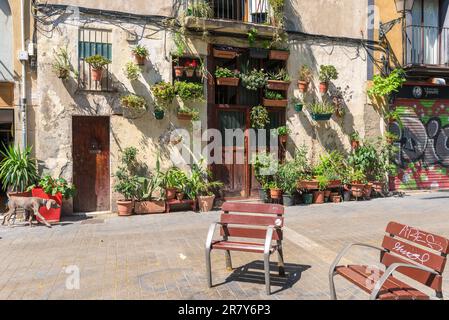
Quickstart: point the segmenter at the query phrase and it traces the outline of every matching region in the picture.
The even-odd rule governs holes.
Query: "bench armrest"
[[[216,227],[219,225],[221,225],[222,226],[226,224],[219,222],[215,222],[210,225],[206,241],[206,249],[209,250],[210,250],[212,244],[213,238],[215,231]]]
[[[435,275],[440,275],[434,270],[424,266],[404,263],[394,263],[388,267],[385,272],[379,280],[375,285],[370,297],[370,300],[376,300],[379,293],[381,289],[386,281],[392,274],[395,270],[401,267],[415,269],[425,271]]]
[[[360,243],[351,243],[346,246],[338,255],[332,264],[329,271],[329,276],[332,277],[335,271],[335,269],[341,260],[352,247],[363,247],[377,250],[385,253],[385,249],[378,247],[366,244]]]
[[[281,227],[280,226],[276,226],[272,225],[267,227],[267,231],[264,246],[264,254],[269,254],[270,252],[271,245],[273,234],[277,229],[281,229]]]

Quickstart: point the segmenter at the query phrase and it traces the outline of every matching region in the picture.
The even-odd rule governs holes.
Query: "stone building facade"
[[[190,122],[176,118],[176,108],[170,109],[163,120],[156,120],[153,115],[154,103],[149,87],[160,81],[173,81],[173,67],[171,53],[175,49],[173,26],[167,22],[186,10],[186,1],[121,1],[47,0],[36,2],[37,86],[32,89],[37,101],[30,138],[40,165],[40,170],[82,185],[79,189],[79,198],[65,204],[65,212],[82,211],[107,211],[115,209],[115,201],[120,196],[113,192],[114,173],[117,168],[121,150],[132,145],[139,149],[139,158],[151,169],[159,156],[164,169],[172,165],[168,156],[171,147],[166,136],[175,128],[191,129]],[[298,113],[290,104],[281,117],[292,131],[286,147],[288,158],[298,146],[307,145],[312,160],[328,150],[350,151],[350,134],[356,131],[363,137],[376,137],[384,132],[384,120],[371,106],[366,94],[366,87],[374,72],[375,67],[371,60],[368,46],[372,32],[370,1],[289,0],[285,2],[285,28],[289,36],[288,45],[291,53],[286,66],[292,80],[288,93],[289,97],[303,98],[297,87],[298,71],[301,65],[307,64],[312,68],[315,79],[310,93],[303,99],[307,102],[321,99],[318,89],[318,73],[320,65],[335,65],[340,77],[331,84],[331,89],[341,88],[344,92],[344,115],[340,117],[334,115],[330,121],[323,124],[313,121],[308,112]],[[183,24],[188,45],[187,56],[203,58],[209,68],[214,64],[211,52],[213,46],[224,45],[239,48],[249,48],[247,34],[254,27],[262,38],[274,31],[262,24],[216,19],[198,22],[186,19]],[[81,86],[79,78],[85,66],[80,58],[87,42],[100,44],[107,49],[112,61],[108,70],[106,89]],[[131,48],[138,43],[149,48],[150,54],[138,81],[130,82],[123,72],[126,62],[132,60]],[[54,53],[59,48],[67,48],[75,74],[67,80],[58,79],[52,68]],[[137,115],[127,114],[120,105],[120,97],[129,91],[145,97],[150,111]],[[214,114],[210,111],[214,102],[210,84],[205,80],[206,101],[196,104],[200,111],[201,126],[204,131],[213,121]],[[245,184],[235,195],[243,198],[252,196],[250,184],[253,177],[247,176],[241,184]]]

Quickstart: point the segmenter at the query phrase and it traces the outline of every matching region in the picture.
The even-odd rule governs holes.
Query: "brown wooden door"
[[[106,211],[110,210],[110,166],[109,117],[91,116],[74,116],[72,125],[73,135],[73,181],[77,189],[77,193],[74,199],[74,212],[83,212]]]

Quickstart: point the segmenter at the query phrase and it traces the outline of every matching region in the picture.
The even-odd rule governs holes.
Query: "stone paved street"
[[[0,227],[0,299],[329,299],[327,274],[329,266],[341,248],[348,242],[364,242],[380,246],[386,224],[393,220],[445,236],[449,236],[449,192],[434,192],[408,195],[403,198],[376,199],[371,201],[294,207],[287,210],[286,219],[286,240],[284,244],[288,275],[285,279],[273,277],[273,296],[266,297],[264,290],[261,255],[246,253],[233,253],[233,264],[236,269],[232,273],[225,270],[223,252],[212,252],[213,278],[214,284],[225,283],[209,290],[206,285],[204,255],[204,243],[209,225],[218,218],[219,212],[203,214],[189,212],[127,217],[123,218],[111,215],[99,216],[89,219],[72,219],[50,229],[42,226],[31,228],[19,225],[12,228]],[[336,283],[340,299],[368,299],[367,295],[348,283],[337,278]],[[354,250],[347,258],[347,262],[362,263],[375,263],[378,258],[377,252]],[[80,270],[80,289],[68,290],[65,283],[74,267]],[[444,293],[449,294],[449,272],[445,271]],[[245,267],[251,267],[248,273]]]

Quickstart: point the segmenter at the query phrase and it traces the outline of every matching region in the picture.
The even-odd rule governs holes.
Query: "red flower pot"
[[[320,82],[319,89],[320,93],[324,94],[327,93],[328,89],[328,83],[324,82],[322,82],[321,84]]]
[[[301,92],[303,93],[308,91],[309,83],[305,81],[298,81],[298,87],[300,91]]]
[[[318,204],[323,204],[325,199],[325,195],[324,191],[315,191],[313,194],[313,203]]]
[[[175,76],[178,77],[182,77],[184,72],[184,67],[182,66],[175,66],[174,68],[175,72]]]
[[[49,223],[54,222],[58,222],[60,221],[61,213],[61,208],[55,209],[53,208],[49,210],[44,206],[39,209],[39,212]],[[62,208],[62,204],[63,198],[61,193],[59,193],[54,196],[46,194],[42,188],[33,188],[32,192],[32,196],[44,199],[50,199],[55,200],[57,204]],[[37,217],[36,217],[39,222],[41,222],[41,220]]]
[[[102,79],[103,69],[92,69],[91,72],[92,76],[92,80],[95,81],[101,81]]]
[[[136,64],[140,66],[145,65],[146,57],[147,56],[143,56],[137,55],[135,54],[134,56]]]

